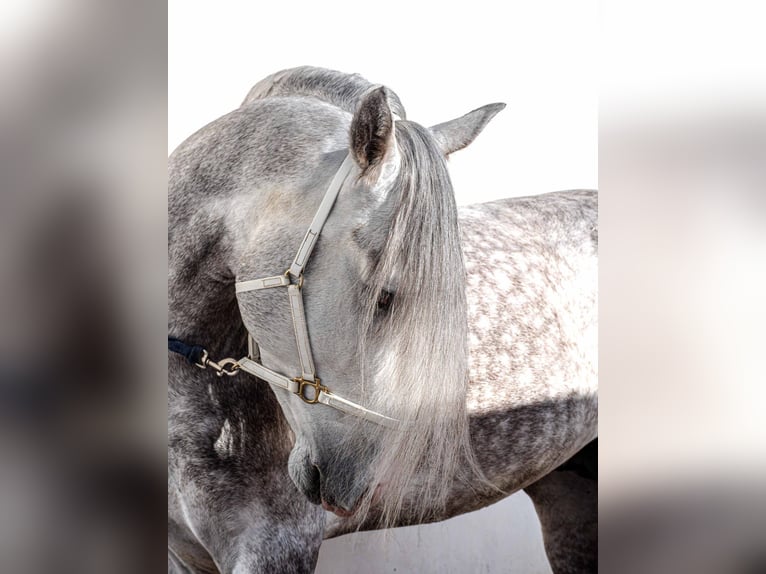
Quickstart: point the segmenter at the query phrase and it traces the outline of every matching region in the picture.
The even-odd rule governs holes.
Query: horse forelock
[[[467,354],[467,306],[465,292],[465,272],[460,243],[457,208],[444,156],[428,130],[414,123],[401,121],[396,123],[396,138],[400,162],[399,172],[391,188],[392,204],[387,211],[391,218],[384,243],[376,254],[366,285],[360,325],[360,359],[373,372],[365,382],[365,398],[372,408],[406,422],[404,430],[383,430],[366,427],[366,432],[379,434],[370,483],[383,485],[383,495],[375,510],[384,524],[395,520],[407,492],[417,487],[422,494],[417,497],[422,508],[407,510],[423,514],[443,506],[451,481],[456,477],[475,478],[479,472],[470,448],[465,401],[468,379]],[[381,293],[392,294],[390,307],[383,312],[379,307]],[[367,510],[372,502],[373,488],[365,501]]]

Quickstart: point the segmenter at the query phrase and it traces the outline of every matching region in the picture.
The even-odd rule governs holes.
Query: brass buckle
[[[302,400],[308,404],[315,404],[319,402],[319,398],[320,392],[329,392],[328,388],[322,385],[321,386],[321,381],[318,377],[313,381],[307,380],[302,377],[297,377],[292,379],[293,381],[298,383],[299,387],[296,393]],[[303,390],[307,387],[310,387],[314,389],[313,397],[307,397]]]
[[[302,289],[304,281],[304,277],[303,273],[301,273],[298,278],[298,282],[296,283],[299,289]],[[292,284],[292,277],[291,277],[289,268],[284,272],[284,276],[288,278],[288,279]]]

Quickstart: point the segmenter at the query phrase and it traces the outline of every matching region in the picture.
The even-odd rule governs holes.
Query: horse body
[[[497,490],[476,491],[469,485],[454,483],[447,507],[429,518],[437,521],[482,508],[541,479],[570,458],[597,436],[597,193],[592,191],[567,191],[531,197],[505,199],[461,208],[462,249],[466,260],[469,316],[470,383],[467,398],[471,437],[481,469]],[[328,516],[327,538],[375,526],[375,517],[370,515],[364,523]],[[418,524],[422,518],[404,514],[397,525]],[[438,384],[438,380],[427,379],[423,384]]]
[[[494,489],[459,480],[447,480],[446,502],[424,515],[417,486],[404,494],[392,525],[438,520],[479,508],[543,478],[595,436],[595,193],[570,192],[466,207],[460,211],[461,244],[465,261],[470,379],[466,407],[476,460]],[[242,107],[199,131],[178,148],[169,160],[169,332],[180,339],[208,344],[217,357],[246,355],[246,323],[267,327],[269,343],[263,360],[287,372],[291,365],[276,351],[294,348],[288,314],[269,298],[236,300],[232,284],[237,278],[261,277],[281,270],[310,214],[301,208],[325,187],[345,154],[353,111],[360,106],[379,106],[366,115],[377,124],[358,133],[374,135],[387,127],[378,107],[404,118],[404,110],[395,94],[369,96],[372,85],[353,75],[345,86],[342,74],[305,68],[273,75],[255,86]],[[243,375],[226,380],[169,357],[169,569],[198,572],[312,571],[322,537],[381,525],[381,516],[374,504],[363,520],[331,516],[325,531],[325,513],[316,504],[311,467],[317,447],[293,431],[322,424],[342,438],[349,435],[327,414],[307,415],[297,398],[278,395],[262,382]],[[340,197],[319,244],[321,258],[307,279],[322,285],[322,243],[350,246],[341,231],[351,222],[376,221],[376,210],[391,214],[379,181]],[[334,291],[307,291],[306,305],[311,333],[322,333],[316,310],[326,308],[325,322],[337,317],[347,332],[355,319],[342,305],[354,300],[353,284]],[[468,144],[497,110],[492,108],[434,128],[437,142],[453,151]],[[333,378],[331,362],[341,371],[352,369],[353,350],[338,336],[331,358],[318,353],[318,362]],[[365,468],[350,460],[339,472],[365,478]],[[361,162],[386,142],[366,142],[361,148]],[[439,386],[442,377],[428,373],[418,384]],[[410,135],[398,129],[397,136],[420,137],[417,129]],[[383,219],[372,230],[381,232],[387,224]]]
[[[561,464],[596,436],[597,430],[597,268],[595,236],[597,211],[596,192],[577,191],[503,200],[465,208],[461,218],[463,248],[468,273],[470,386],[468,400],[473,440],[485,473],[502,491],[517,490]]]

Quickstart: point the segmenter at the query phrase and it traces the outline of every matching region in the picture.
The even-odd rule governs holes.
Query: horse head
[[[447,155],[468,145],[504,105],[493,103],[454,120],[429,128],[398,118],[391,110],[392,93],[382,87],[367,92],[353,114],[313,98],[268,98],[250,103],[242,112],[250,115],[252,128],[241,136],[242,171],[239,188],[227,210],[231,270],[239,284],[266,277],[293,291],[289,298],[283,288],[241,289],[237,296],[241,318],[259,350],[258,362],[266,371],[302,381],[300,395],[275,385],[275,393],[296,437],[288,465],[292,481],[311,501],[344,516],[370,508],[373,500],[385,521],[395,517],[408,490],[421,488],[422,509],[442,506],[450,480],[476,468],[471,452],[464,401],[468,380],[465,281],[456,206],[446,161]],[[337,197],[298,272],[282,274],[300,248],[325,193],[334,186]],[[316,402],[319,391],[348,401],[397,424],[385,424]],[[311,364],[308,369],[300,349],[303,332]]]

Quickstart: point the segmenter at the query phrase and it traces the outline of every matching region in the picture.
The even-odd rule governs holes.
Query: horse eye
[[[378,298],[377,305],[378,310],[387,311],[392,303],[393,302],[394,294],[388,291],[382,290]]]

